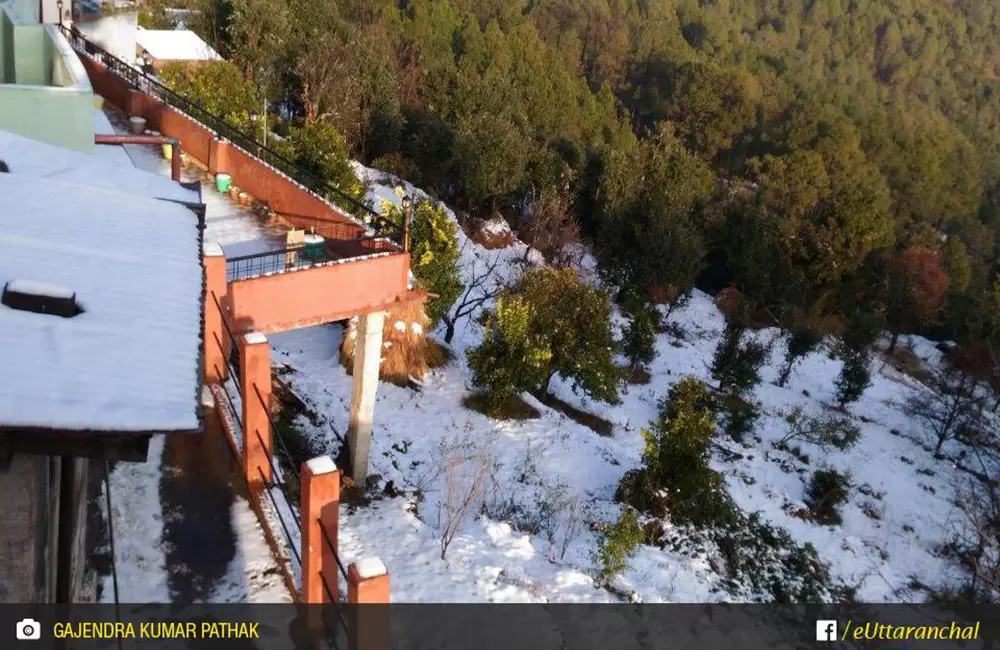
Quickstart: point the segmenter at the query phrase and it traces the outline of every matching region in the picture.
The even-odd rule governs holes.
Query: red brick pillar
[[[227,141],[214,138],[210,141],[209,148],[209,159],[207,162],[210,174],[225,173],[229,172],[229,150],[230,146]]]
[[[240,383],[242,399],[243,431],[243,454],[245,475],[250,488],[255,492],[272,481],[271,457],[273,448],[272,435],[268,414],[271,401],[271,383],[270,346],[265,336],[255,331],[240,336]]]
[[[226,273],[226,259],[222,248],[217,244],[205,244],[203,248],[203,263],[205,279],[203,347],[204,379],[206,383],[216,383],[225,378],[227,365],[224,351],[228,349],[226,332],[220,307],[224,302],[227,290]]]
[[[390,581],[388,571],[379,558],[368,558],[352,564],[348,567],[348,650],[389,650],[390,644],[389,614],[390,592]]]
[[[301,602],[312,605],[330,603],[330,597],[337,598],[339,594],[339,572],[331,545],[336,545],[338,541],[339,509],[341,477],[332,458],[328,456],[322,456],[303,463],[300,475],[301,488],[300,495],[301,524],[302,592]]]

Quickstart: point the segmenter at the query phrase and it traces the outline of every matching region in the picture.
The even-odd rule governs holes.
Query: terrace
[[[52,144],[88,153],[93,150],[93,91],[86,72],[57,25],[38,24],[39,3],[26,0],[11,0],[0,4],[0,123],[11,132]]]

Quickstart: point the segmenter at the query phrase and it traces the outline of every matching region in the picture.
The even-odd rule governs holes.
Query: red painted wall
[[[387,307],[407,292],[409,264],[409,256],[405,254],[394,254],[283,273],[229,283],[229,297],[235,327],[241,331],[255,330],[266,334],[341,320],[356,315]]]
[[[213,172],[225,172],[231,176],[235,185],[279,214],[351,224],[351,219],[328,205],[305,189],[265,164],[231,145],[225,147],[225,153],[217,154],[218,147],[213,146],[215,136],[210,130],[148,94],[132,90],[126,82],[102,65],[87,57],[80,56],[95,92],[131,116],[145,117],[149,128],[180,140],[182,150]],[[364,230],[354,224],[357,234]]]

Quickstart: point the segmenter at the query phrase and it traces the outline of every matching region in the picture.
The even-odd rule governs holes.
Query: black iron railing
[[[373,210],[367,205],[303,168],[234,126],[218,115],[212,113],[197,103],[168,88],[161,80],[125,62],[84,37],[79,31],[60,25],[59,27],[73,49],[103,65],[125,81],[133,88],[152,95],[198,122],[222,138],[296,182],[321,199],[356,218],[378,236],[387,239],[402,247],[403,237],[402,228]]]
[[[282,272],[307,268],[335,261],[361,257],[398,250],[393,243],[379,237],[368,237],[347,242],[328,240],[318,246],[306,244],[246,255],[227,259],[227,282],[249,279]],[[335,254],[336,248],[351,244],[350,250],[345,249],[342,254]]]

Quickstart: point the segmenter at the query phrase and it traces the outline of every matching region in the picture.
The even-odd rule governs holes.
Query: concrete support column
[[[206,383],[214,383],[223,380],[227,373],[226,355],[228,334],[223,323],[223,315],[219,308],[224,302],[227,290],[226,273],[226,259],[222,248],[217,244],[205,244],[203,248],[203,263],[205,275],[203,350],[204,378]]]
[[[228,173],[229,161],[229,151],[230,145],[227,141],[218,139],[211,139],[209,147],[209,159],[207,162],[210,174],[224,173]]]
[[[348,650],[388,650],[390,646],[390,634],[389,603],[391,603],[389,574],[383,562],[377,558],[369,558],[351,564],[348,569]],[[366,607],[359,607],[355,605],[369,605]]]
[[[355,344],[351,406],[349,416],[348,445],[350,454],[352,478],[359,487],[364,488],[367,475],[376,393],[379,376],[382,348],[382,340],[385,312],[373,312],[359,317]]]
[[[300,474],[300,506],[301,516],[302,602],[309,605],[330,603],[330,596],[337,598],[339,594],[339,573],[335,555],[338,536],[340,492],[341,485],[340,474],[331,456],[321,456],[303,463]]]
[[[265,336],[255,331],[240,336],[240,383],[242,398],[243,436],[243,455],[245,475],[250,489],[256,492],[272,480],[271,460],[273,447],[272,433],[268,414],[271,400],[270,346]]]

